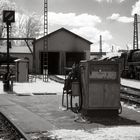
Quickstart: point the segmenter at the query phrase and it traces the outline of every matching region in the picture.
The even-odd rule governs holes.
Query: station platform
[[[123,106],[123,110],[119,117],[115,118],[93,118],[93,119],[89,121],[79,121],[77,120],[81,118],[76,114],[75,114],[69,110],[67,112],[61,105],[61,96],[59,95],[47,95],[25,96],[21,96],[11,95],[4,94],[6,95],[0,95],[0,111],[3,113],[22,130],[23,130],[24,133],[28,134],[42,132],[47,132],[55,130],[65,129],[70,130],[79,130],[83,129],[86,131],[90,131],[90,129],[97,129],[107,127],[129,126],[139,126],[140,124],[140,113],[132,109]]]
[[[135,126],[135,130],[133,131],[140,130],[140,110],[129,107],[127,105],[123,104],[122,105],[122,112],[118,117],[104,118],[92,117],[94,118],[87,119],[82,118],[80,114],[76,114],[69,110],[66,110],[66,108],[62,107],[61,103],[62,93],[58,92],[57,91],[54,95],[54,91],[53,90],[53,94],[37,95],[39,94],[29,96],[29,95],[25,93],[25,97],[18,94],[13,93],[7,94],[0,94],[0,111],[4,114],[14,123],[26,134],[30,136],[31,135],[37,133],[48,133],[48,135],[51,135],[51,133],[55,134],[57,130],[62,130],[63,134],[64,134],[64,130],[68,130],[73,132],[72,133],[81,131],[81,134],[84,134],[83,131],[89,134],[89,132],[94,134],[99,130],[103,128],[124,128],[125,132],[129,126],[129,129],[131,126],[131,133],[132,131]],[[74,137],[79,138],[79,133],[75,133]],[[128,138],[132,138],[132,136],[130,132],[128,134]],[[126,133],[120,131],[121,134],[126,136]],[[140,137],[140,133],[138,132],[138,133]],[[112,129],[110,132],[112,133]],[[64,139],[68,140],[66,138],[66,137]],[[88,140],[90,137],[89,135]],[[85,138],[82,139],[85,140]]]

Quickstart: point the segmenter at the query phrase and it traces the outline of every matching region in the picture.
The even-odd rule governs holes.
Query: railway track
[[[121,85],[121,90],[120,97],[121,95],[121,100],[126,101],[130,103],[132,103],[140,105],[140,89],[133,88],[128,86]],[[55,75],[51,76],[50,75],[50,79],[60,83],[64,83],[64,79],[62,79],[59,77]]]
[[[131,103],[134,103],[140,105],[140,89],[133,88],[128,86],[125,86],[121,85],[121,95],[120,93],[121,97],[121,100],[127,101]]]
[[[6,116],[1,113],[0,114],[0,140],[29,140],[29,139],[19,128],[18,129],[16,125],[9,120]]]

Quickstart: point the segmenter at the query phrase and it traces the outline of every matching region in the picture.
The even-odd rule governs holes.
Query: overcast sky
[[[99,35],[101,34],[103,37],[103,49],[104,51],[111,50],[112,46],[112,45],[117,48],[126,49],[128,44],[129,48],[132,44],[133,40],[133,14],[136,13],[140,14],[140,0],[48,0],[49,18],[49,32],[51,32],[62,27],[66,28],[71,31],[93,42],[94,44],[91,49],[93,52],[93,50],[98,51],[99,49]],[[27,15],[28,14],[34,12],[36,12],[41,15],[43,15],[44,0],[14,0],[19,9],[23,9]],[[139,19],[140,21],[140,16]]]

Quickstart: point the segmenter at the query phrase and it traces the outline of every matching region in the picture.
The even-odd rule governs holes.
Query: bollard
[[[13,81],[9,78],[11,77],[6,74],[8,73],[6,73],[3,78],[3,90],[6,92],[10,91],[11,93],[13,90]]]

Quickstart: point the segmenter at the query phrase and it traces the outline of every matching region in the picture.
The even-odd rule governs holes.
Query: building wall
[[[62,30],[48,36],[48,51],[51,52],[59,52],[60,54],[60,65],[59,70],[61,74],[63,70],[63,69],[66,65],[66,52],[83,52],[85,53],[85,57],[86,59],[90,59],[90,46],[88,42],[81,38],[68,32]],[[35,44],[35,56],[36,68],[36,72],[39,73],[40,73],[40,52],[44,51],[43,50],[44,41],[43,39],[39,39]]]

